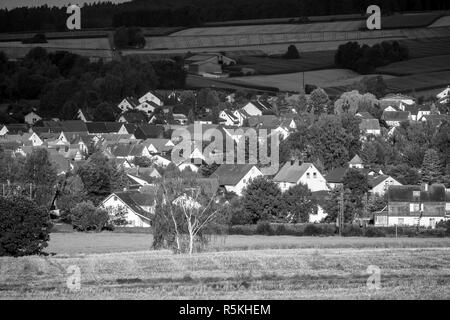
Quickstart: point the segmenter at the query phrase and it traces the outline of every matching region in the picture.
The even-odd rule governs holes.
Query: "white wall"
[[[311,214],[309,217],[309,223],[320,223],[323,219],[327,217],[327,215],[323,209],[319,204],[317,207],[317,214]]]
[[[416,216],[412,217],[406,217],[390,216],[386,219],[382,220],[377,215],[375,223],[376,226],[417,226],[418,221],[419,217]],[[420,227],[428,227],[435,228],[435,225],[441,221],[445,220],[445,217],[441,216],[433,217],[427,217],[429,216],[420,218]]]
[[[125,208],[126,213],[126,217],[124,218],[130,223],[125,227],[151,227],[150,222],[149,220],[142,218],[136,214],[120,200],[120,198],[114,196],[110,196],[102,205],[103,207],[108,210],[112,210],[120,208],[120,207]]]
[[[255,166],[234,186],[225,186],[225,189],[229,192],[234,192],[236,195],[241,196],[243,191],[247,186],[249,184],[250,180],[263,175],[259,169]]]

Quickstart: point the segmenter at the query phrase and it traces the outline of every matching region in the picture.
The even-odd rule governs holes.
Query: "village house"
[[[360,118],[361,122],[360,122],[359,126],[361,133],[365,136],[369,135],[373,135],[377,136],[381,135],[381,129],[380,125],[379,120],[373,117],[370,113],[366,112],[360,112],[355,115]]]
[[[388,204],[387,209],[375,214],[375,226],[420,226],[424,227],[435,228],[436,224],[449,218],[446,212],[446,190],[444,185],[402,186],[389,186],[387,193],[388,199]]]
[[[140,112],[136,112],[130,111],[132,112],[125,112],[124,114],[120,115],[118,119],[117,120],[118,122],[132,124],[139,124],[148,122],[144,114]]]
[[[400,123],[403,122],[411,120],[410,113],[411,112],[403,111],[387,111],[385,110],[382,115],[381,119],[384,120],[389,127],[396,127],[400,126]]]
[[[150,105],[160,107],[164,105],[163,97],[157,93],[153,91],[150,91],[145,94],[138,100],[139,104],[143,104],[145,102],[149,103]]]
[[[232,111],[228,110],[222,110],[219,115],[220,121],[222,125],[227,126],[239,126],[240,121],[239,120],[233,113]]]
[[[293,160],[287,162],[280,170],[277,174],[273,179],[274,182],[278,184],[282,192],[286,191],[292,187],[301,183],[307,186],[312,192],[321,191],[328,191],[329,189],[326,184],[326,180],[316,167],[311,163],[304,163],[300,165],[299,160]]]
[[[255,178],[263,175],[261,171],[254,165],[250,164],[222,164],[211,176],[211,178],[217,178],[220,186],[225,188],[225,190],[229,192],[234,192],[238,196],[242,196],[243,190],[247,187],[251,180]]]
[[[401,104],[406,105],[411,105],[415,104],[415,99],[412,97],[400,94],[389,94],[379,100],[382,105],[387,105],[394,106],[398,108],[399,108]]]
[[[155,201],[155,194],[149,193],[143,193],[136,191],[125,191],[121,192],[115,192],[110,195],[104,200],[102,202],[100,206],[106,209],[111,215],[118,211],[125,212],[125,219],[128,223],[125,227],[142,227],[146,228],[151,227],[151,220],[154,214],[156,202]]]
[[[131,111],[135,109],[140,103],[136,98],[132,97],[128,97],[124,99],[119,103],[118,107],[122,112],[123,113],[127,111]]]
[[[33,125],[37,122],[43,119],[39,116],[36,112],[32,111],[25,115],[24,118],[25,123],[30,124],[28,125]]]
[[[438,99],[440,104],[447,104],[449,102],[450,98],[450,84],[446,89],[436,95],[437,99]]]
[[[93,120],[91,116],[85,111],[81,110],[83,109],[78,109],[76,117],[77,119],[82,121],[86,123],[87,122],[89,122]]]
[[[271,112],[272,108],[272,106],[268,103],[263,101],[259,101],[253,100],[255,101],[251,101],[241,108],[247,114],[250,116],[259,116],[263,115],[263,113],[267,112]]]
[[[148,150],[150,154],[168,154],[172,150],[175,145],[174,144],[171,140],[167,139],[145,139],[142,144],[147,147]]]
[[[349,164],[349,168],[356,169],[364,169],[364,163],[360,157],[358,156],[360,155],[356,155],[349,161],[348,166]]]
[[[369,176],[368,179],[368,183],[370,188],[370,192],[374,195],[380,196],[384,196],[390,186],[402,186],[402,184],[390,176],[386,175],[380,175],[376,176]]]

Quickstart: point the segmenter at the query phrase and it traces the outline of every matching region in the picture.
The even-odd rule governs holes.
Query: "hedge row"
[[[255,225],[249,225],[221,226],[217,225],[210,227],[206,233],[215,234],[240,235],[294,236],[334,236],[338,234],[338,230],[335,224],[271,224],[266,222],[262,222]],[[344,226],[342,235],[348,237],[395,237],[396,235],[399,237],[443,237],[450,236],[448,229],[440,227],[435,229],[428,229],[422,228],[418,230],[414,227],[361,227],[358,225],[353,225],[349,224]]]

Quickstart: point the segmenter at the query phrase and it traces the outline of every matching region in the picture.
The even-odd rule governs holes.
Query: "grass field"
[[[432,24],[442,17],[442,13],[437,12],[435,13],[413,13],[401,15],[395,15],[384,17],[383,16],[381,20],[383,29],[413,28],[426,27],[430,26]]]
[[[192,256],[174,255],[167,251],[80,255],[72,256],[0,258],[0,299],[7,299],[450,299],[450,250],[446,248],[429,249],[306,249],[239,251],[196,254]],[[368,266],[377,266],[380,271],[380,281],[378,289],[368,287]],[[68,267],[80,269],[80,290],[71,292],[67,286],[67,281],[74,272]]]
[[[446,27],[450,26],[450,16],[445,16],[440,18],[430,25],[429,27]]]
[[[318,248],[408,248],[433,247],[450,247],[450,238],[438,239],[440,238],[431,238],[427,239],[421,238],[360,238],[318,237],[269,236],[252,236],[231,235],[227,236],[211,236],[209,245],[207,246],[206,251],[225,251],[267,249],[295,249]],[[142,251],[151,249],[152,238],[152,234],[140,234],[101,232],[103,233],[51,233],[49,245],[44,251],[50,254],[66,255],[81,254],[99,254],[119,252]]]
[[[320,70],[305,72],[304,75],[306,84],[315,85],[322,88],[348,86],[359,81],[364,77],[353,71],[345,69],[328,69],[324,70]],[[299,91],[302,86],[303,77],[303,73],[298,73],[279,74],[271,75],[265,75],[249,76],[234,78],[230,78],[223,81],[236,84],[254,84],[264,86],[271,86],[279,88],[282,91]],[[393,76],[383,75],[385,80],[394,78]],[[377,75],[369,75],[372,77]]]
[[[383,67],[378,68],[377,73],[394,75],[397,76],[419,74],[442,71],[450,70],[450,55],[442,55],[440,56],[435,56],[422,58],[412,59],[404,61],[393,63]]]
[[[433,56],[444,55],[450,55],[450,37],[439,37],[441,38],[424,39],[420,39],[401,41],[401,42],[406,44],[409,49],[410,58],[420,58]]]

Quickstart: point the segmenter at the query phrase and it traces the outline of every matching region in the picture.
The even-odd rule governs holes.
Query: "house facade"
[[[255,165],[247,164],[223,164],[210,176],[218,179],[219,185],[225,188],[229,192],[234,192],[236,195],[241,196],[243,195],[243,190],[247,187],[251,180],[264,175]]]
[[[304,163],[300,165],[299,161],[294,160],[286,163],[280,170],[277,174],[273,179],[274,182],[278,184],[282,192],[286,191],[292,187],[301,183],[307,186],[312,192],[323,191],[328,191],[329,189],[327,185],[326,180],[316,167],[311,163]]]

